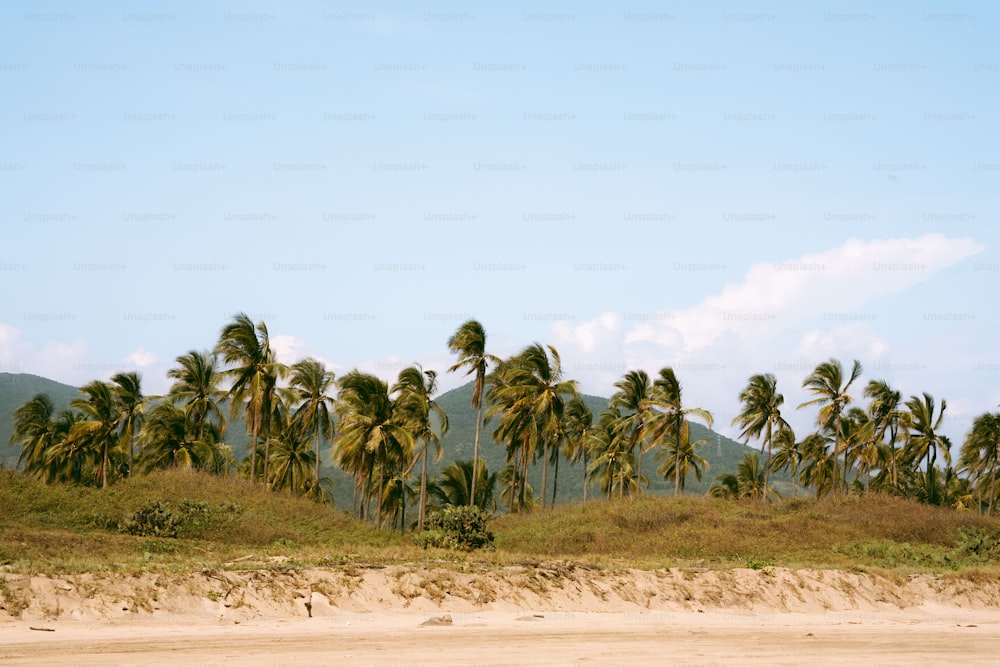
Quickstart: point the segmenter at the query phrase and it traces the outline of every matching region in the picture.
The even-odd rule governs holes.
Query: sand
[[[846,664],[998,664],[1000,653],[1000,579],[922,575],[889,578],[874,574],[776,568],[723,570],[597,571],[555,562],[487,571],[462,571],[440,567],[406,566],[302,571],[278,567],[253,571],[207,571],[192,575],[83,575],[47,577],[0,574],[4,581],[0,619],[0,665],[575,665]]]

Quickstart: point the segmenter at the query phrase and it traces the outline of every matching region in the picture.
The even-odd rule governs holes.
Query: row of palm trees
[[[187,466],[222,474],[235,469],[271,489],[329,501],[332,482],[320,476],[323,444],[331,444],[332,460],[353,479],[354,515],[382,526],[406,527],[408,506],[415,504],[417,525],[422,524],[430,506],[467,503],[495,509],[496,492],[511,513],[556,502],[560,460],[582,465],[584,503],[592,483],[608,498],[640,494],[650,481],[643,471],[644,456],[653,455],[658,476],[673,482],[674,494],[682,494],[689,474],[700,481],[709,464],[697,451],[706,441],[692,439],[692,419],[712,428],[714,416],[705,409],[684,405],[681,381],[669,366],[652,378],[643,370],[630,370],[618,381],[607,408],[595,418],[572,380],[566,378],[557,349],[536,343],[504,360],[488,353],[484,327],[474,319],[462,324],[447,343],[457,362],[448,370],[473,376],[472,408],[477,411],[472,461],[458,461],[435,480],[428,478],[428,457],[440,458],[449,420],[435,399],[438,375],[415,364],[401,371],[394,384],[354,369],[337,379],[319,360],[308,358],[287,366],[277,360],[266,326],[240,313],[224,327],[212,352],[190,351],[167,373],[173,383],[165,396],[143,396],[139,374],[125,373],[86,385],[68,410],[56,415],[50,398],[40,394],[17,410],[12,443],[21,444],[20,467],[50,482],[63,481],[106,486],[117,479],[159,468]],[[980,415],[962,446],[958,468],[951,468],[950,441],[939,431],[947,404],[925,393],[906,400],[883,380],[870,381],[862,393],[870,401],[864,409],[855,405],[850,390],[863,371],[857,360],[848,372],[833,358],[818,365],[802,384],[813,397],[798,407],[818,407],[815,431],[799,441],[783,415],[784,399],[772,374],[753,375],[739,395],[741,410],[733,422],[745,444],[757,439],[766,460],[749,455],[734,472],[718,476],[713,495],[766,498],[775,495],[770,474],[788,470],[795,495],[800,484],[816,495],[879,491],[995,511],[1000,463],[1000,414]],[[480,457],[481,428],[488,426],[506,454],[506,466],[497,474],[488,472]],[[237,462],[226,442],[228,422],[242,416],[250,440],[247,460]],[[529,470],[541,464],[540,495],[528,481]]]
[[[798,483],[810,488],[815,495],[880,492],[913,497],[926,502],[967,507],[976,505],[990,513],[996,505],[998,456],[1000,452],[1000,415],[986,414],[978,417],[961,447],[958,468],[952,468],[950,439],[940,431],[948,403],[924,392],[904,401],[901,393],[884,380],[871,380],[862,392],[869,401],[865,408],[856,406],[850,389],[862,374],[861,364],[855,360],[848,373],[836,358],[819,364],[802,384],[814,397],[797,407],[819,406],[815,430],[799,441],[781,412],[785,397],[777,390],[776,378],[770,374],[753,375],[740,395],[741,411],[734,420],[745,443],[758,438],[767,456],[763,465],[748,453],[735,472],[720,476],[710,493],[721,496],[767,497],[776,493],[769,482],[770,472],[789,470],[794,494]],[[939,467],[939,455],[945,466]]]

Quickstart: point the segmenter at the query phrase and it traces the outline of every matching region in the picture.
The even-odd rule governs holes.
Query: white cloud
[[[800,356],[805,359],[822,360],[839,355],[844,355],[854,358],[861,358],[876,361],[884,357],[889,350],[889,342],[871,332],[867,324],[853,323],[827,330],[813,329],[803,334],[798,350]]]
[[[642,324],[626,335],[626,343],[654,342],[672,353],[689,353],[709,347],[728,332],[741,337],[758,338],[809,319],[822,316],[836,318],[876,298],[900,292],[926,280],[935,273],[983,250],[982,246],[968,239],[949,239],[937,233],[917,238],[863,241],[851,238],[841,246],[819,253],[809,253],[788,261],[761,263],[751,266],[742,282],[728,285],[719,294],[710,296],[697,305],[673,314],[665,322]]]
[[[155,354],[147,351],[142,348],[138,348],[125,358],[125,362],[141,368],[145,368],[159,361],[159,357]]]
[[[269,342],[277,360],[284,364],[291,364],[296,362],[304,357],[305,343],[292,335],[284,334],[271,336]]]
[[[623,340],[623,317],[617,313],[604,313],[586,322],[576,325],[568,321],[560,321],[553,324],[551,331],[552,344],[559,351],[565,376],[579,381],[585,393],[603,393],[627,371]]]

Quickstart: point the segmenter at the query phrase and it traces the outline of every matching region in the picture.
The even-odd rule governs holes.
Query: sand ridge
[[[93,574],[34,576],[1,573],[4,589],[0,619],[0,664],[244,664],[453,664],[606,665],[683,663],[780,664],[947,664],[994,661],[1000,649],[1000,579],[984,576],[900,575],[789,568],[731,569],[598,570],[565,563],[542,563],[501,568],[411,565],[297,570],[279,565],[255,570],[208,570],[191,574]]]

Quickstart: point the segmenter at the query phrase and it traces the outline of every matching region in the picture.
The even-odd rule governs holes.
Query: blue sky
[[[77,385],[122,369],[140,369],[149,392],[166,390],[165,372],[177,355],[212,346],[220,329],[237,310],[265,320],[284,359],[315,355],[342,372],[357,367],[389,377],[414,360],[441,371],[451,362],[445,340],[470,315],[485,323],[493,353],[506,356],[537,340],[558,346],[567,371],[589,393],[608,395],[625,369],[676,366],[691,404],[711,409],[725,433],[748,375],[775,372],[796,428],[808,429],[813,414],[791,409],[806,398],[798,387],[810,369],[830,356],[864,363],[863,381],[886,377],[907,395],[924,391],[949,400],[947,431],[960,439],[973,416],[1000,404],[1000,354],[992,296],[1000,278],[998,215],[1000,74],[997,7],[988,2],[792,3],[630,3],[617,7],[578,2],[477,7],[462,3],[129,3],[11,2],[0,8],[0,190],[3,220],[0,236],[0,371],[35,373]]]

